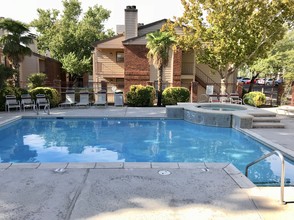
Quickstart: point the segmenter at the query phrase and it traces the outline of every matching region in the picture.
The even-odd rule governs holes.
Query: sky
[[[110,17],[105,23],[105,29],[112,29],[116,32],[116,24],[124,24],[124,9],[129,5],[136,5],[138,10],[138,22],[146,24],[159,20],[166,18],[166,19],[170,18],[171,19],[175,16],[181,16],[183,12],[183,8],[181,4],[181,0],[79,0],[82,4],[82,8],[84,13],[88,8],[97,4],[102,6],[106,9],[111,11]],[[38,8],[45,9],[57,9],[62,12],[63,10],[62,0],[1,0],[0,9],[0,17],[4,17],[9,18],[27,23],[31,22],[34,19],[38,18],[37,10]]]

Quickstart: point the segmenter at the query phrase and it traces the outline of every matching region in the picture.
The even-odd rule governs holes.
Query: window
[[[117,52],[116,55],[116,62],[119,63],[123,63],[124,61],[124,53],[122,52]]]

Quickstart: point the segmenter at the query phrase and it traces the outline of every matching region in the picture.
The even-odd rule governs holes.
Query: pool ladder
[[[281,204],[285,205],[287,203],[284,200],[284,195],[285,177],[285,168],[284,157],[280,151],[275,150],[270,153],[267,154],[254,161],[250,163],[246,166],[245,176],[248,177],[248,168],[253,165],[273,155],[274,154],[278,155],[281,160],[281,169],[280,186],[280,198]]]
[[[48,104],[47,103],[44,107],[44,113],[48,113],[46,114],[50,115],[50,105]],[[35,110],[36,110],[36,114],[39,115],[40,109],[40,107],[36,107]]]

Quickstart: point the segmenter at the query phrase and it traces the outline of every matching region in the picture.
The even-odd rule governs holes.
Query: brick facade
[[[124,81],[124,93],[128,92],[131,85],[147,85],[147,83],[150,79],[150,65],[147,58],[147,54],[148,50],[145,45],[127,45],[125,46],[124,55],[124,68],[125,72]]]
[[[178,50],[174,51],[173,68],[173,83],[172,81],[173,87],[175,87],[181,86],[181,79],[182,63],[182,50]]]
[[[47,76],[47,82],[48,80],[51,84],[52,83],[56,80],[60,80],[62,85],[66,83],[66,74],[64,70],[62,68],[62,64],[59,62],[51,58],[47,57],[45,59],[45,72]]]

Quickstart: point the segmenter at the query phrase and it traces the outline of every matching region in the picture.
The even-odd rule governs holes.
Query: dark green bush
[[[252,106],[256,106],[257,107],[262,105],[266,103],[266,98],[265,94],[264,94],[261,92],[249,92],[251,93],[246,93],[243,97],[243,99],[244,103]]]
[[[153,105],[155,98],[155,88],[151,86],[133,85],[130,87],[130,91],[126,94],[127,102],[127,103],[129,106],[140,107],[153,106]]]
[[[179,102],[187,102],[189,101],[190,93],[188,89],[184,87],[169,87],[165,89],[162,94],[162,101],[163,105],[175,105]]]
[[[5,110],[5,100],[6,102],[5,96],[8,95],[15,95],[17,99],[21,100],[20,99],[22,93],[23,94],[28,93],[28,91],[24,89],[16,87],[11,86],[7,86],[5,85],[0,91],[0,110],[3,111]]]
[[[57,90],[53,88],[47,87],[38,87],[28,91],[35,100],[37,94],[45,94],[45,96],[49,99],[51,107],[57,107],[61,100],[61,97]]]

